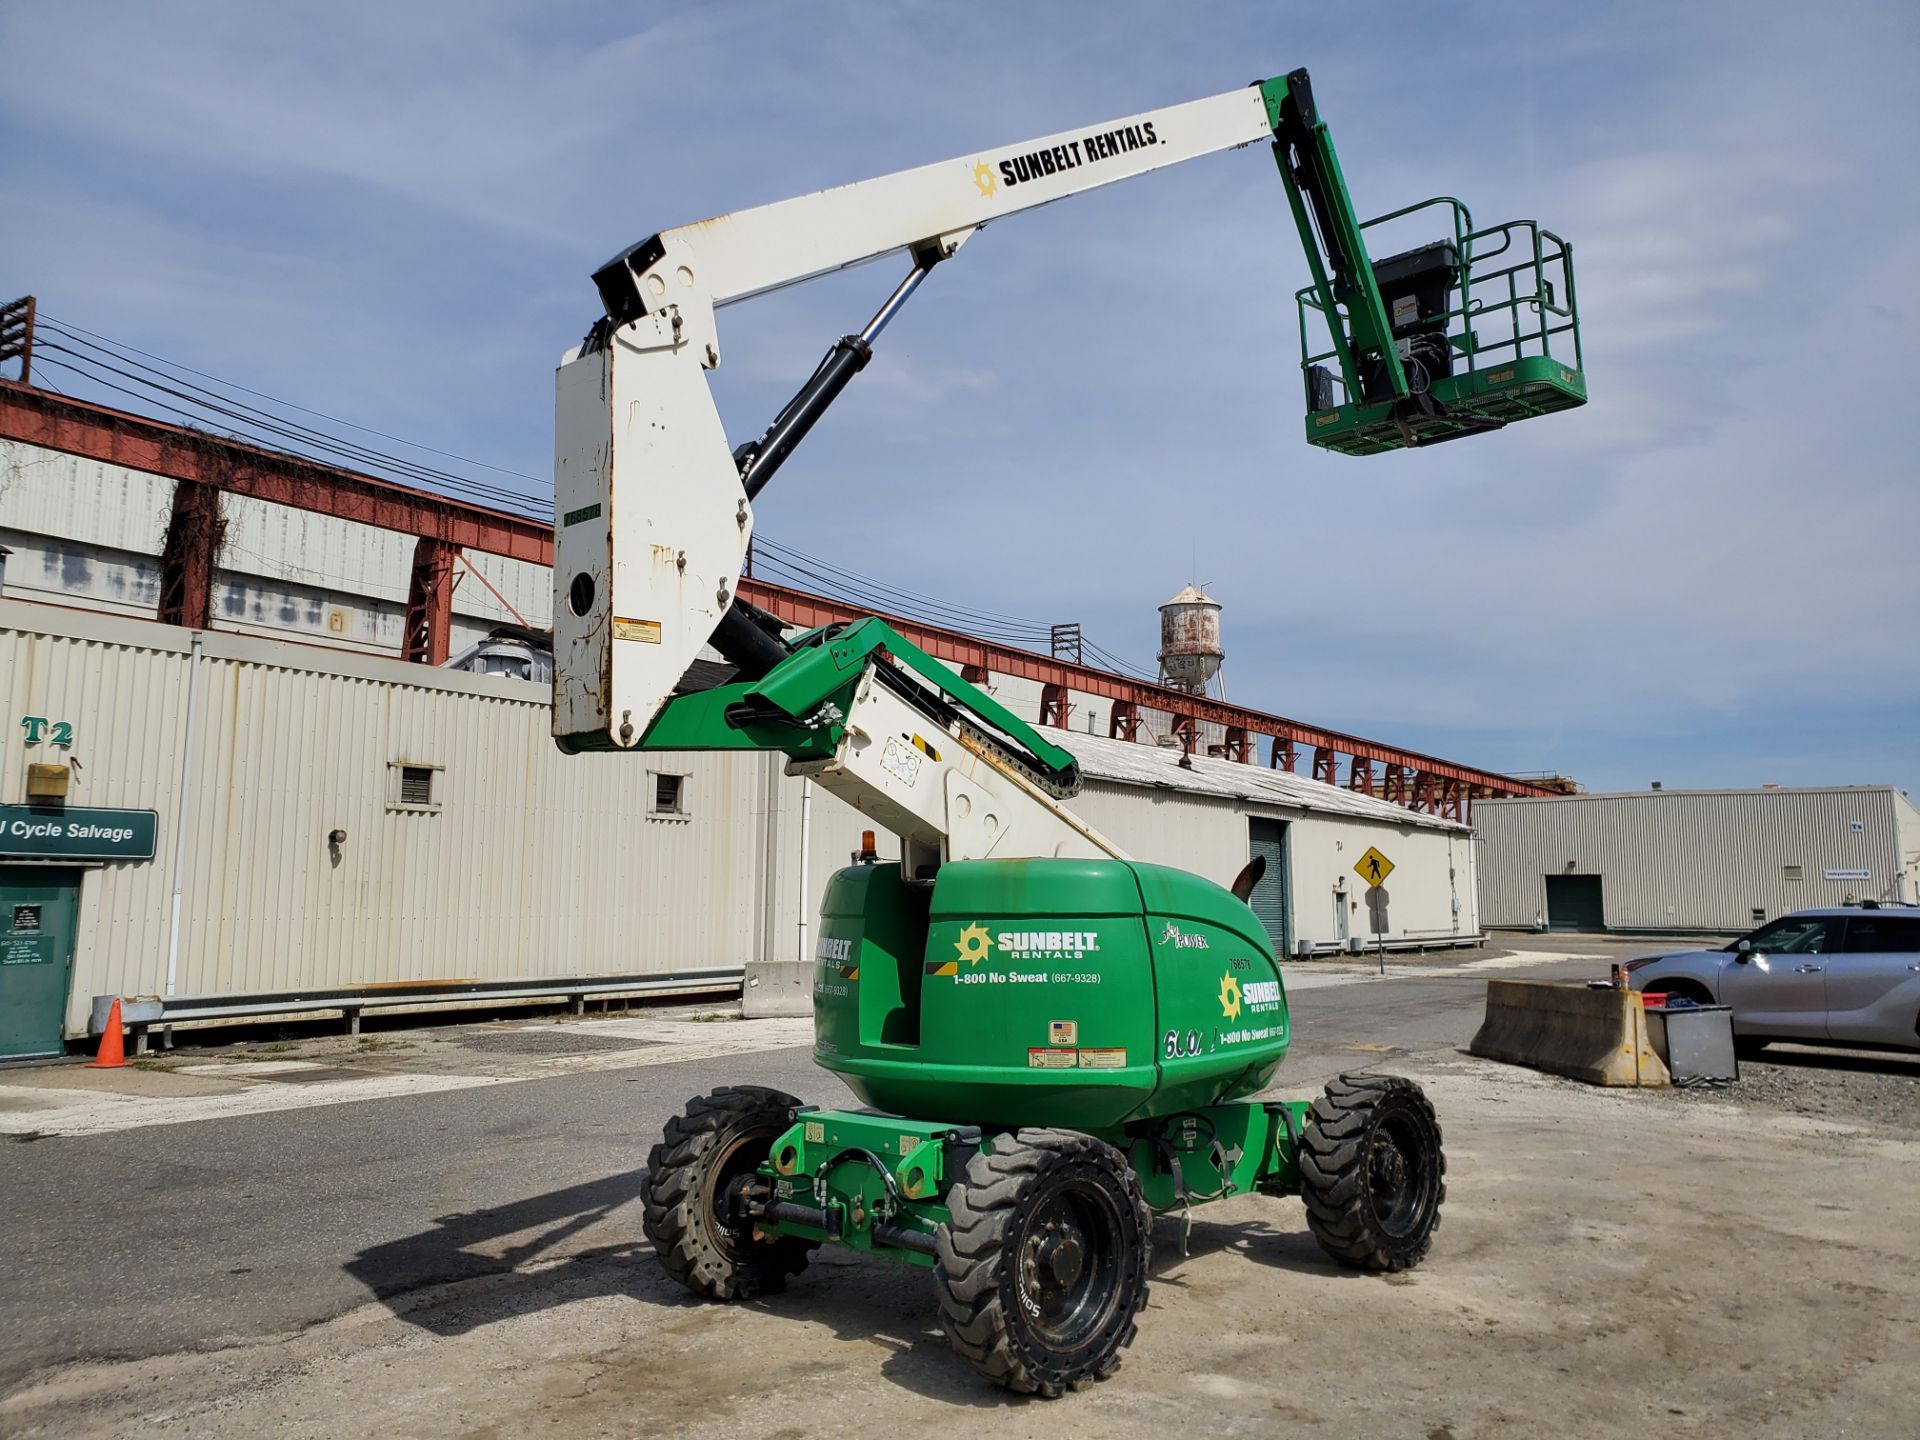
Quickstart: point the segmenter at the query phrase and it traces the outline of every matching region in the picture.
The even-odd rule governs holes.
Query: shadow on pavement
[[[1176,1213],[1158,1218],[1154,1227],[1153,1242],[1152,1283],[1156,1286],[1182,1287],[1181,1267],[1219,1252],[1235,1252],[1238,1260],[1323,1277],[1358,1277],[1360,1273],[1339,1265],[1323,1253],[1307,1228],[1297,1205],[1285,1224],[1267,1220],[1224,1222],[1194,1218],[1187,1236],[1186,1255],[1181,1254],[1181,1217]],[[1283,1206],[1286,1201],[1269,1202]]]
[[[639,1198],[644,1169],[612,1175],[502,1206],[438,1217],[430,1229],[365,1249],[342,1267],[403,1320],[443,1336],[463,1334],[500,1317],[572,1301],[586,1295],[633,1290],[633,1261],[649,1255],[642,1237],[637,1209],[620,1242],[568,1254],[563,1264],[523,1276],[508,1296],[492,1290],[483,1304],[468,1296],[455,1302],[400,1305],[390,1303],[421,1290],[489,1276],[511,1276]]]

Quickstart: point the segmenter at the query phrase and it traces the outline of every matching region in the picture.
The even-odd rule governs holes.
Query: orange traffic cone
[[[126,1066],[122,1025],[120,999],[116,996],[112,1002],[106,1025],[94,1060],[86,1063],[85,1068],[117,1068]]]

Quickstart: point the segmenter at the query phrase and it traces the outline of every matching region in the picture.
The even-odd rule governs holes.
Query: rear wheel
[[[763,1087],[724,1087],[690,1101],[685,1112],[667,1124],[662,1140],[651,1148],[643,1194],[645,1231],[665,1271],[696,1293],[719,1300],[740,1300],[783,1290],[786,1278],[805,1267],[814,1245],[792,1237],[755,1238],[752,1222],[736,1223],[732,1209],[734,1183],[752,1174],[766,1160],[774,1140],[791,1126],[791,1112],[800,1102],[794,1097]]]
[[[1136,1331],[1135,1318],[1146,1300],[1151,1218],[1135,1176],[1120,1151],[1091,1137],[1061,1130],[1025,1129],[996,1139],[993,1152],[976,1155],[949,1197],[951,1220],[938,1234],[935,1279],[943,1326],[956,1350],[992,1380],[1015,1391],[1054,1398],[1112,1374]]]
[[[1445,1196],[1445,1164],[1440,1127],[1432,1106],[1417,1083],[1400,1077],[1348,1073],[1331,1082],[1310,1109],[1301,1144],[1300,1166],[1309,1227],[1324,1252],[1344,1265],[1374,1271],[1399,1271],[1418,1264],[1428,1252]]]

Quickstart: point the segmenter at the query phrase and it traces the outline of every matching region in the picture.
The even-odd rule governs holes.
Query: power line
[[[110,346],[114,346],[153,361],[164,369],[194,375],[229,389],[239,391],[284,407],[418,450],[521,479],[543,486],[548,483],[538,477],[438,449],[275,397],[148,352],[122,341],[118,341],[70,322],[60,321],[40,310],[36,317],[38,323],[47,323]]]
[[[551,513],[546,493],[532,495],[384,451],[238,398],[230,391],[423,453],[541,485],[536,477],[408,440],[298,404],[167,359],[41,312],[36,320],[51,335],[36,346],[36,357],[52,368],[198,426],[212,428],[234,438],[325,464],[341,463],[538,519]],[[1045,650],[1053,634],[1050,623],[946,600],[846,568],[764,536],[755,542],[759,562],[799,588],[817,588],[863,607],[969,633],[1022,648]],[[1146,679],[1147,673],[1090,641],[1083,641],[1084,652],[1115,672]],[[194,375],[217,389],[181,377]],[[47,389],[66,394],[48,380]]]
[[[381,452],[268,412],[152,369],[104,347],[76,339],[56,325],[48,328],[83,347],[76,350],[55,340],[42,340],[41,346],[145,388],[178,399],[190,407],[217,415],[251,431],[260,431],[375,468],[383,468],[426,483],[436,483],[525,506],[529,496]],[[81,372],[104,384],[112,384],[90,370]]]
[[[258,443],[265,434],[269,448],[288,449],[312,459],[316,450],[331,464],[343,461],[387,476],[459,493],[487,503],[502,504],[529,515],[543,514],[540,498],[396,456],[326,432],[162,372],[109,347],[77,337],[56,322],[46,329],[73,344],[43,338],[36,350],[66,355],[67,362],[49,360],[65,371],[203,425],[211,415],[226,423],[213,426],[236,438]],[[148,390],[181,403],[175,406],[141,393]],[[133,391],[118,380],[141,388]]]

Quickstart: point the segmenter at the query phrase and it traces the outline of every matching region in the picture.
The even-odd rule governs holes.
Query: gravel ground
[[[1723,1088],[1678,1088],[1660,1093],[1682,1103],[1734,1104],[1874,1127],[1910,1136],[1920,1131],[1920,1055],[1831,1049],[1809,1046],[1773,1045],[1759,1058],[1739,1061],[1740,1080]]]

